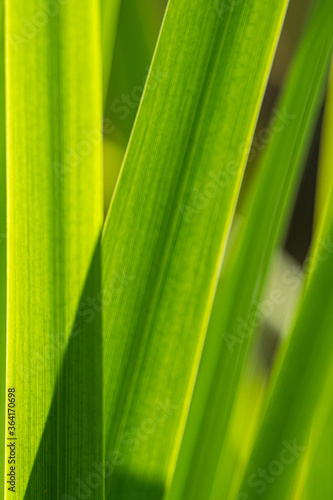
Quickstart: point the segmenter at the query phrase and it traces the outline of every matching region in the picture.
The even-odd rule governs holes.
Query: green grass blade
[[[333,494],[333,485],[331,480],[332,462],[331,450],[333,442],[332,422],[333,410],[332,386],[333,380],[333,363],[331,362],[330,370],[326,380],[325,387],[313,420],[309,445],[306,454],[304,472],[300,479],[299,492],[299,499],[309,500],[317,496],[321,498],[331,498]],[[322,242],[327,241],[329,226],[333,219],[332,177],[333,161],[333,151],[330,145],[333,127],[333,77],[332,70],[326,104],[322,130],[321,149],[317,195],[317,218],[318,222],[315,233],[315,242],[312,254],[312,271],[315,267],[318,259],[322,258]]]
[[[323,95],[332,42],[328,42],[327,35],[330,28],[329,17],[330,6],[327,2],[317,8],[312,16],[292,66],[279,106],[275,110],[270,126],[269,144],[259,167],[259,171],[245,204],[245,220],[239,232],[218,287],[204,349],[174,480],[169,498],[174,499],[218,498],[223,484],[233,479],[216,468],[228,430],[231,416],[252,333],[262,314],[258,310],[262,292],[272,256],[284,233],[298,184],[309,142],[318,114]],[[283,301],[280,293],[273,300]],[[254,147],[250,152],[250,157],[255,151]],[[267,141],[267,128],[264,135]],[[246,150],[252,145],[246,144]]]
[[[103,215],[102,209],[101,126],[102,114],[100,20],[99,3],[93,0],[52,2],[35,0],[6,1],[6,85],[8,170],[8,294],[7,389],[14,388],[16,400],[15,458],[17,498],[37,499],[41,498],[64,499],[78,498],[78,480],[84,481],[92,469],[92,461],[102,462],[101,332],[99,319],[94,317],[85,297],[95,298],[100,289],[98,247]],[[89,498],[104,498],[99,491]],[[6,488],[6,499],[14,495]],[[82,296],[78,316],[76,311]]]
[[[313,426],[322,410],[325,396],[329,412],[328,388],[332,380],[332,369],[333,345],[331,332],[333,328],[333,293],[332,289],[333,269],[333,199],[331,196],[321,233],[320,246],[315,239],[311,256],[312,261],[310,266],[311,274],[306,286],[298,316],[290,338],[273,377],[267,408],[244,476],[240,498],[259,498],[264,491],[265,499],[293,498],[293,492],[297,485],[298,474],[303,460],[311,458],[313,442],[310,437]],[[323,485],[322,493],[317,491],[318,497],[322,498],[326,490]],[[323,421],[320,415],[321,426]],[[264,475],[260,472],[264,469]]]
[[[331,480],[332,468],[332,456],[331,451],[333,443],[332,421],[333,415],[332,382],[333,384],[333,365],[331,364],[330,374],[327,379],[326,383],[316,415],[313,420],[310,437],[309,446],[306,455],[306,468],[304,476],[301,480],[299,500],[310,500],[317,497],[324,498],[332,498],[333,492],[333,485]]]
[[[106,498],[129,499],[160,499],[169,486],[179,447],[222,259],[246,160],[246,153],[237,151],[238,144],[251,139],[287,5],[286,0],[266,4],[256,0],[240,2],[225,11],[225,4],[170,0],[150,74],[159,67],[167,76],[156,86],[149,78],[111,206],[102,242],[103,258],[103,288],[118,291],[114,300],[106,301],[103,318],[105,344],[106,462],[113,467],[106,484]]]
[[[330,83],[327,97],[323,122],[323,127],[319,169],[317,181],[316,215],[317,229],[320,233],[321,229],[321,224],[324,219],[325,211],[330,198],[333,184],[333,144],[330,139],[333,128],[333,65],[332,63],[330,78]]]
[[[331,284],[333,277],[333,250],[321,255],[321,259],[315,269],[300,311],[281,370],[277,379],[245,474],[239,498],[261,498],[263,492],[267,500],[279,498],[290,498],[302,456],[307,448],[311,426],[331,365],[333,350],[331,331],[333,327],[333,297]],[[328,233],[331,238],[333,229],[332,224]]]
[[[4,54],[4,5],[2,0],[0,6],[0,368],[0,428],[4,430],[5,426],[5,391],[6,369],[6,161],[5,138],[5,82],[4,69],[5,65]],[[5,438],[3,431],[0,438],[0,468],[1,472],[0,479],[0,491],[4,491],[4,476]]]
[[[110,78],[112,63],[114,47],[117,29],[118,17],[121,0],[101,0],[101,21],[102,43],[102,53],[103,81],[103,103],[105,104],[107,100],[107,96],[109,88]]]

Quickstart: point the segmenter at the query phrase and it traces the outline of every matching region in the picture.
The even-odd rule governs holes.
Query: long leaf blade
[[[326,79],[332,44],[326,37],[330,28],[329,7],[327,2],[310,15],[310,19],[278,106],[275,110],[271,121],[269,142],[244,208],[245,217],[234,244],[218,287],[190,410],[178,464],[169,499],[218,498],[221,491],[232,478],[221,473],[225,467],[223,452],[227,456],[228,450],[223,447],[229,431],[230,421],[252,334],[260,318],[260,299],[272,256],[283,236],[295,195],[309,142],[319,111]],[[249,144],[242,144],[252,155],[257,151]],[[283,296],[277,294],[276,301],[283,301]]]
[[[333,225],[333,198],[330,197],[323,224],[313,243],[309,270],[310,275],[305,287],[300,309],[289,340],[277,366],[272,380],[269,399],[266,410],[243,480],[241,493],[245,499],[247,494],[258,499],[264,490],[266,499],[291,498],[297,483],[298,471],[306,452],[311,453],[311,429],[322,406],[323,397],[328,394],[327,382],[332,380],[332,366],[333,346],[331,332],[333,328],[333,295],[332,291],[333,267],[333,249],[332,245]],[[271,481],[271,464],[276,461],[283,473],[279,474],[278,480]],[[269,469],[269,480],[258,477],[259,468]]]
[[[17,498],[62,498],[70,494],[75,495],[79,480],[90,472],[92,461],[102,462],[101,347],[100,329],[97,321],[90,327],[82,314],[88,310],[86,303],[76,319],[76,311],[85,286],[87,294],[93,296],[99,291],[98,244],[102,220],[101,130],[102,88],[101,78],[99,4],[93,0],[52,2],[19,0],[6,2],[6,36],[8,40],[6,56],[8,177],[8,295],[7,390],[14,389],[16,402],[16,426],[14,436],[7,431],[7,437],[17,437],[14,451],[7,447],[7,460],[15,450],[16,491]],[[94,269],[93,279],[84,285],[91,265]],[[6,487],[6,498],[11,498],[12,492]]]
[[[177,455],[222,258],[247,155],[237,151],[237,144],[251,139],[287,4],[286,0],[270,4],[252,0],[224,10],[224,3],[212,4],[170,0],[151,71],[158,66],[167,76],[158,85],[149,78],[106,224],[103,240],[103,287],[107,291],[114,272],[122,277],[122,284],[118,283],[118,296],[106,304],[103,315],[105,345],[106,461],[114,467],[106,483],[107,498],[161,498],[168,488]]]

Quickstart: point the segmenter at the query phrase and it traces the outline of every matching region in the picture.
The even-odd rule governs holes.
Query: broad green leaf
[[[15,449],[16,498],[31,498],[74,499],[83,495],[78,489],[94,470],[94,464],[102,463],[102,420],[101,339],[100,316],[92,304],[97,299],[100,288],[99,261],[99,240],[102,222],[102,180],[101,135],[102,101],[100,22],[99,3],[94,1],[7,0],[5,4],[7,49],[6,56],[6,80],[8,184],[8,250],[7,389],[15,389],[16,408]],[[103,486],[89,497],[102,499]],[[13,493],[6,488],[6,498],[12,498]],[[7,459],[14,448],[7,447]],[[8,444],[14,437],[7,432]]]
[[[238,145],[251,140],[287,5],[285,0],[272,3],[253,0],[226,6],[224,2],[205,3],[200,0],[170,0],[144,94],[107,219],[102,244],[103,288],[105,292],[115,289],[119,292],[114,300],[104,300],[103,318],[105,386],[106,461],[107,465],[106,498],[127,499],[160,499],[168,489],[174,469],[221,264],[246,160],[246,152],[237,150]],[[161,68],[166,76],[158,85],[151,79],[156,68]],[[117,287],[113,282],[118,275]]]
[[[311,17],[293,64],[278,106],[274,111],[269,127],[259,132],[259,136],[268,144],[244,207],[244,218],[226,264],[218,287],[202,357],[174,480],[169,498],[173,500],[210,498],[216,499],[228,489],[232,476],[223,473],[229,458],[229,449],[225,441],[230,431],[233,409],[252,334],[270,308],[275,308],[286,300],[281,290],[273,290],[269,300],[260,300],[272,257],[283,236],[295,195],[308,146],[322,100],[324,86],[332,43],[327,40],[330,27],[329,4],[327,0],[315,10]],[[244,143],[240,146],[250,152],[249,158],[258,153],[254,145]],[[291,279],[286,275],[285,280]]]
[[[5,429],[5,390],[6,368],[6,164],[5,141],[5,101],[4,48],[4,5],[2,0],[0,6],[0,368],[0,428]],[[5,440],[5,436],[3,431],[0,437],[0,470],[4,472]],[[4,491],[4,474],[1,472],[0,481],[0,491]]]

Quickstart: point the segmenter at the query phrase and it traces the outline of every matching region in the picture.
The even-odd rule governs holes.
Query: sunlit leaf
[[[268,309],[275,308],[286,300],[281,290],[273,290],[267,301],[261,300],[263,288],[272,257],[284,234],[309,145],[309,139],[315,125],[323,94],[332,43],[327,40],[330,23],[328,13],[329,7],[326,3],[310,15],[310,22],[303,37],[278,106],[274,111],[268,127],[258,135],[264,137],[267,145],[256,176],[243,209],[244,217],[224,268],[216,295],[209,327],[175,477],[170,496],[171,500],[210,498],[217,499],[224,488],[228,487],[232,478],[223,474],[229,454],[228,446],[223,446],[228,434],[233,408],[253,331],[259,326]],[[250,151],[250,158],[259,153],[254,145],[241,143],[241,147]],[[284,281],[291,280],[287,274]]]
[[[246,160],[246,152],[237,150],[238,145],[251,139],[287,5],[286,0],[264,5],[256,0],[241,2],[225,11],[223,2],[216,4],[170,0],[145,91],[108,216],[102,244],[103,258],[103,288],[112,292],[115,273],[119,278],[116,296],[106,301],[103,313],[104,336],[106,461],[115,467],[106,482],[107,498],[127,499],[160,499],[168,488],[175,464],[222,259]],[[162,71],[163,77],[158,83],[153,77],[157,69]]]
[[[91,472],[93,461],[102,462],[103,441],[102,428],[101,332],[99,313],[91,324],[91,307],[87,300],[96,296],[100,290],[99,255],[99,240],[102,222],[101,113],[102,108],[101,53],[99,22],[99,4],[93,0],[52,2],[16,0],[6,2],[6,35],[8,40],[6,57],[7,89],[8,227],[7,390],[15,389],[16,418],[15,437],[7,431],[7,438],[15,438],[16,470],[16,497],[23,498],[75,498],[78,482]],[[7,487],[6,498],[12,498],[13,494]],[[14,449],[7,447],[7,458]],[[90,498],[102,498],[98,492]],[[76,317],[80,298],[82,304]]]

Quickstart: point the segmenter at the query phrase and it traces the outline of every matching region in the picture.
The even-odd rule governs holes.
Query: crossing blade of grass
[[[332,62],[330,77],[330,83],[327,97],[323,122],[323,126],[319,170],[317,182],[316,213],[316,219],[319,233],[321,230],[321,224],[324,220],[324,216],[327,205],[330,198],[333,184],[333,145],[330,139],[333,128],[333,64]]]
[[[246,153],[237,149],[240,144],[251,140],[277,42],[287,6],[286,0],[269,3],[252,0],[225,8],[225,3],[204,3],[200,0],[170,0],[144,94],[106,223],[102,244],[103,289],[118,292],[113,300],[107,300],[103,312],[103,332],[104,336],[106,461],[113,469],[106,481],[106,497],[121,499],[161,499],[168,489],[179,448],[222,259],[246,160]],[[166,76],[158,85],[150,79],[158,67]],[[115,276],[119,277],[116,288]]]
[[[333,207],[331,201],[332,196],[333,180],[332,170],[333,166],[333,150],[330,143],[331,132],[333,123],[333,74],[331,69],[328,91],[325,106],[325,110],[322,127],[322,132],[320,154],[317,179],[315,206],[315,216],[313,232],[313,239],[311,247],[311,251],[308,259],[307,280],[306,287],[312,276],[312,269],[316,266],[317,260],[323,249],[323,245],[330,245],[329,241],[327,242],[329,227],[329,222],[333,217]]]
[[[323,95],[332,43],[326,38],[330,28],[329,17],[329,2],[321,2],[312,14],[295,58],[278,107],[274,111],[270,127],[271,133],[268,146],[259,166],[259,170],[245,202],[244,213],[245,217],[234,244],[218,287],[206,339],[181,450],[169,499],[182,499],[218,498],[222,490],[228,486],[233,477],[223,474],[224,461],[229,451],[224,445],[229,429],[232,412],[253,331],[260,321],[260,299],[272,256],[284,233],[298,184],[309,142],[318,114]],[[284,301],[283,297],[277,295],[273,300]],[[251,147],[250,143],[245,145],[246,150]]]
[[[271,395],[266,413],[244,476],[240,499],[251,495],[251,498],[259,498],[264,490],[266,499],[290,498],[302,453],[306,451],[312,422],[318,403],[323,393],[323,387],[331,368],[332,350],[331,331],[333,327],[333,301],[331,288],[333,264],[331,251],[320,261],[315,269],[296,324],[292,336],[285,359]],[[268,480],[259,479],[260,470],[268,471]],[[274,479],[275,468],[270,464],[277,463],[281,473]],[[332,236],[332,225],[328,234]]]
[[[320,247],[315,240],[311,268],[311,279],[308,280],[298,316],[285,352],[277,366],[273,379],[266,411],[245,473],[241,489],[242,498],[259,498],[265,491],[265,499],[290,498],[296,485],[298,471],[307,450],[310,451],[306,459],[311,459],[313,445],[309,440],[311,429],[318,415],[323,409],[323,399],[328,393],[328,381],[332,381],[332,371],[333,345],[331,333],[333,329],[333,293],[332,289],[333,269],[333,197],[330,198],[322,230],[323,237]],[[324,498],[327,490],[324,485],[315,493],[320,498]],[[267,476],[257,476],[263,470]],[[331,401],[326,401],[327,412]],[[280,472],[276,475],[277,465]]]
[[[309,446],[306,452],[305,463],[302,467],[302,472],[298,487],[299,495],[297,499],[309,500],[316,497],[325,498],[331,498],[333,494],[333,487],[331,479],[332,463],[332,456],[329,451],[333,442],[333,435],[331,427],[333,412],[332,386],[333,380],[333,363],[331,362],[323,393],[320,399],[312,425]],[[333,90],[333,74],[331,70],[330,84],[326,102],[322,131],[321,146],[317,192],[317,224],[314,236],[313,252],[311,258],[314,268],[318,259],[322,258],[322,242],[326,240],[330,221],[333,221],[332,175],[333,161],[333,151],[330,145],[333,126],[333,108],[332,104]]]
[[[307,467],[301,485],[299,499],[310,500],[317,497],[324,498],[332,498],[333,492],[333,485],[331,480],[332,468],[332,458],[331,451],[333,443],[332,423],[333,413],[332,385],[333,381],[333,365],[331,362],[330,374],[327,379],[326,386],[321,398],[318,410],[312,424],[311,432],[310,445],[307,451]]]
[[[332,459],[330,451],[333,441],[333,434],[331,428],[333,413],[332,386],[333,380],[333,364],[331,363],[330,369],[325,383],[325,387],[321,395],[320,400],[312,421],[309,441],[300,465],[300,471],[292,498],[294,500],[310,500],[319,496],[321,498],[332,498],[333,488],[331,479]]]
[[[4,61],[4,5],[2,0],[0,6],[0,364],[1,368],[0,375],[0,428],[5,429],[5,395],[6,363],[6,163],[5,140],[5,98]],[[0,439],[0,452],[1,456],[0,463],[0,469],[4,472],[5,442],[5,437],[2,431]],[[0,491],[4,491],[4,474],[0,474]]]
[[[99,240],[102,222],[101,124],[102,97],[99,4],[93,0],[59,2],[17,0],[16,2],[6,1],[6,81],[8,184],[8,248],[7,389],[16,399],[16,424],[14,436],[7,431],[7,437],[16,439],[11,449],[7,447],[7,458],[15,446],[16,498],[77,498],[78,481],[91,472],[92,462],[102,463],[101,329],[100,320],[84,297],[95,298],[100,289],[99,262]],[[97,492],[89,498],[102,498],[102,492]],[[6,489],[6,498],[11,498],[12,492]],[[84,298],[76,315],[82,293]],[[31,28],[27,37],[27,23]]]

